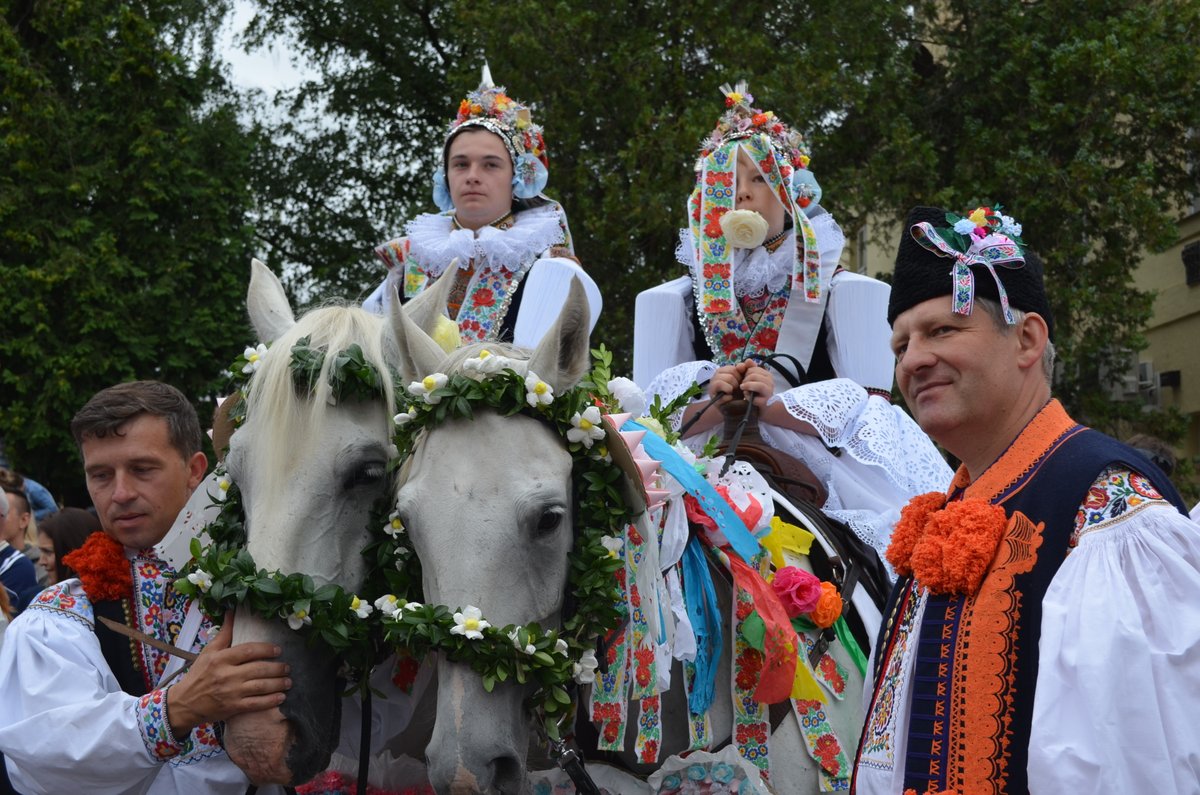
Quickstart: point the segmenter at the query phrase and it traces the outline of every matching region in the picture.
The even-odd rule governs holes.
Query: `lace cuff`
[[[715,363],[708,361],[691,361],[679,364],[665,370],[653,379],[645,392],[647,405],[651,404],[657,394],[665,404],[672,401],[696,383],[709,379],[716,371],[717,367]],[[675,428],[679,428],[679,418],[675,417],[672,422]]]
[[[849,379],[839,378],[806,385],[788,390],[777,396],[792,416],[812,426],[826,445],[842,449],[858,462],[881,468],[898,488],[909,495],[944,489],[952,474],[948,466],[933,444],[908,415],[882,398],[868,393],[865,389]]]

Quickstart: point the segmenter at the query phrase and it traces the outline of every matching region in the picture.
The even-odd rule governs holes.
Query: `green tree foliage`
[[[1139,252],[1170,245],[1178,213],[1198,187],[1193,170],[1200,124],[1198,2],[1146,3],[1135,0],[1047,0],[985,4],[934,0],[909,5],[858,0],[759,4],[647,2],[632,4],[511,0],[501,8],[479,3],[421,0],[346,6],[326,0],[281,0],[260,5],[259,33],[294,33],[322,77],[286,99],[286,121],[276,136],[288,166],[270,169],[262,226],[284,257],[308,266],[315,281],[343,293],[359,292],[378,281],[379,269],[367,253],[372,242],[400,233],[402,220],[431,207],[428,186],[446,121],[465,91],[474,87],[485,54],[497,81],[534,106],[546,129],[551,158],[550,193],[568,209],[579,255],[606,293],[600,332],[627,362],[634,296],[642,288],[682,272],[673,257],[697,143],[721,110],[718,84],[747,78],[758,101],[812,134],[814,171],[851,241],[868,218],[899,221],[914,203],[964,209],[981,202],[1000,202],[1025,225],[1025,237],[1045,258],[1063,365],[1058,389],[1072,409],[1105,426],[1130,409],[1110,402],[1102,385],[1110,352],[1138,348],[1152,298],[1133,289],[1130,277]],[[336,114],[314,136],[296,121],[319,109]]]
[[[1200,111],[1196,90],[1200,76],[1200,4],[1193,0],[1165,3],[1124,0],[1052,0],[979,4],[961,0],[916,3],[912,28],[904,44],[905,66],[871,81],[866,98],[829,138],[825,161],[834,163],[832,184],[855,186],[855,200],[840,218],[853,226],[872,214],[900,220],[906,208],[919,203],[963,209],[997,201],[1024,224],[1024,240],[1042,255],[1056,323],[1056,342],[1062,370],[1055,389],[1075,414],[1113,431],[1119,418],[1141,414],[1140,406],[1110,401],[1105,374],[1121,375],[1114,366],[1121,352],[1145,347],[1141,332],[1150,315],[1152,296],[1134,289],[1131,276],[1141,252],[1162,249],[1173,242],[1181,209],[1190,206],[1200,186],[1195,170]]]
[[[0,1],[0,273],[0,427],[11,463],[77,501],[82,499],[80,467],[67,427],[72,416],[96,390],[127,379],[154,378],[169,382],[197,400],[215,393],[222,368],[240,350],[251,239],[246,220],[251,205],[247,179],[252,140],[240,124],[213,55],[214,36],[226,8],[206,0],[134,3],[112,0]]]
[[[432,209],[429,177],[438,163],[445,127],[465,93],[477,86],[485,55],[497,83],[531,104],[545,128],[551,163],[548,193],[566,206],[579,257],[603,288],[605,305],[598,334],[628,358],[636,292],[683,271],[673,258],[699,143],[724,109],[719,84],[746,78],[759,101],[804,128],[822,129],[865,97],[867,76],[892,67],[896,27],[907,24],[903,11],[892,4],[850,0],[839,7],[796,2],[774,3],[769,28],[753,5],[706,2],[680,4],[662,0],[624,5],[513,0],[500,7],[470,2],[403,2],[345,5],[327,0],[277,0],[260,4],[259,34],[292,33],[322,77],[280,102],[285,118],[273,136],[281,151],[269,158],[263,191],[271,198],[258,227],[283,256],[309,267],[314,278],[338,294],[352,294],[377,283],[382,272],[369,247],[401,232],[403,220]],[[315,132],[304,133],[305,118],[317,109],[334,115]],[[836,206],[840,190],[831,184],[826,192]],[[298,196],[321,197],[297,206]]]

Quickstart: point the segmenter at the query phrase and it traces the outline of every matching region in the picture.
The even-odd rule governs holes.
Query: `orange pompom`
[[[809,618],[817,627],[824,629],[833,625],[841,615],[843,610],[843,601],[835,586],[829,582],[821,582],[821,593],[816,606],[809,614]]]
[[[94,602],[127,598],[132,595],[132,574],[131,565],[125,554],[123,546],[103,532],[91,534],[83,545],[63,558],[63,563],[76,571],[89,598]]]
[[[944,509],[931,514],[911,554],[912,569],[918,582],[933,593],[959,593],[972,594],[976,592],[995,555],[995,551],[1007,524],[1007,517],[1002,507],[976,498],[948,503]]]
[[[901,516],[893,531],[891,541],[885,555],[896,572],[902,576],[906,576],[912,573],[911,559],[914,547],[923,532],[925,524],[931,514],[944,506],[946,501],[945,493],[931,492],[913,497],[901,511]]]

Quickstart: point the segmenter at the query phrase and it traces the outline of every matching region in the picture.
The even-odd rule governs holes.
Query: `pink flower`
[[[815,575],[792,566],[786,566],[776,571],[772,585],[790,618],[794,618],[811,611],[815,608],[821,595],[821,581]]]

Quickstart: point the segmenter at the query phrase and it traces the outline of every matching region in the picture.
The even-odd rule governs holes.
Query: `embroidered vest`
[[[948,790],[974,795],[1028,792],[1027,767],[1044,593],[1069,552],[1077,511],[1097,477],[1110,465],[1121,465],[1145,475],[1166,499],[1183,512],[1183,502],[1164,474],[1140,454],[1106,435],[1074,423],[1056,402],[1051,402],[1026,428],[1006,453],[965,490],[953,488],[948,498],[974,497],[1003,506],[1009,522],[992,564],[976,595],[930,594],[920,626],[907,628],[916,638],[906,757],[895,762],[904,765],[904,786],[920,792]],[[889,706],[879,703],[881,674],[895,649],[897,634],[912,617],[919,593],[911,576],[898,582],[885,613],[876,668],[876,688],[863,739],[865,745],[875,711]]]

